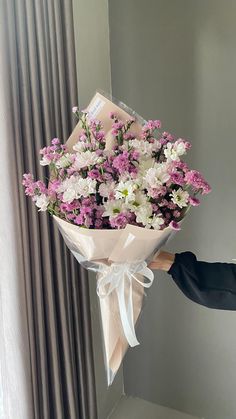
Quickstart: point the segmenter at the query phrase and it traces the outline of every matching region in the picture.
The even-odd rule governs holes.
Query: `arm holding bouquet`
[[[152,269],[158,269],[166,271],[171,275],[176,284],[187,297],[197,303],[205,306],[209,308],[228,310],[236,310],[236,265],[232,263],[219,263],[221,262],[211,263],[197,260],[196,256],[191,252],[185,252],[178,254],[174,254],[166,252],[161,252],[158,256],[149,266]]]

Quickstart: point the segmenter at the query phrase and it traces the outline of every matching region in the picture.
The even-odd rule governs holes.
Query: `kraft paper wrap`
[[[125,229],[121,230],[91,230],[78,227],[54,216],[54,219],[67,245],[77,259],[81,262],[81,256],[83,261],[87,261],[87,267],[85,262],[81,264],[89,269],[93,266],[93,261],[109,266],[112,262],[123,264],[134,263],[147,260],[155,254],[167,241],[173,232],[169,227],[162,231],[150,230],[130,225],[127,225]],[[112,383],[113,379],[121,364],[128,345],[122,326],[116,292],[114,291],[104,298],[99,298],[100,304],[103,335],[104,341],[104,351],[106,363],[108,386]],[[97,92],[88,106],[86,110],[91,117],[102,121],[107,140],[106,149],[111,148],[113,140],[111,134],[112,121],[109,117],[109,112],[115,112],[121,121],[125,121],[135,114],[136,122],[132,125],[131,130],[139,137],[141,132],[142,126],[141,124],[145,122],[141,117],[124,106],[120,107],[102,94]],[[144,287],[134,280],[132,284],[133,316],[133,320],[135,325],[142,308],[144,294]],[[82,131],[79,123],[77,125],[66,143],[70,152],[73,152],[73,147],[77,142]],[[129,290],[125,280],[125,287],[124,292],[127,301]],[[142,282],[144,281],[142,275],[138,274],[134,275]],[[97,276],[98,281],[102,274],[98,271]]]

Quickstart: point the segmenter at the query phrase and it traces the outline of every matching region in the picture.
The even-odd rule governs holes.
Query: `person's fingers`
[[[149,268],[153,270],[161,270],[168,271],[172,265],[174,261],[175,255],[167,252],[161,252],[156,258],[156,259],[152,261],[149,265]]]

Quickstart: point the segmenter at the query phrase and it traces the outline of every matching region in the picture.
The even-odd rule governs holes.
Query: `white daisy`
[[[125,182],[121,181],[116,188],[115,193],[115,198],[118,199],[125,199],[126,204],[127,203],[135,200],[135,190],[137,189],[137,185],[132,181],[129,180]]]
[[[177,189],[179,190],[173,190],[171,194],[169,195],[172,197],[171,199],[173,203],[179,206],[179,208],[182,208],[188,206],[189,193],[181,188]]]
[[[120,200],[112,200],[105,203],[104,204],[105,212],[104,210],[103,217],[109,216],[107,217],[113,217],[117,215],[121,212],[126,209],[126,207],[124,201]]]

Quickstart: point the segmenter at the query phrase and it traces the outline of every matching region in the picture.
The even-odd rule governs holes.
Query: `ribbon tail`
[[[129,288],[128,303],[128,310],[127,308],[125,298],[125,274],[124,274],[121,280],[119,285],[116,289],[118,300],[121,321],[123,328],[124,334],[130,346],[133,347],[139,345],[139,343],[136,336],[134,324],[133,313],[133,304],[132,283],[132,279],[133,278],[129,277],[130,284]]]

